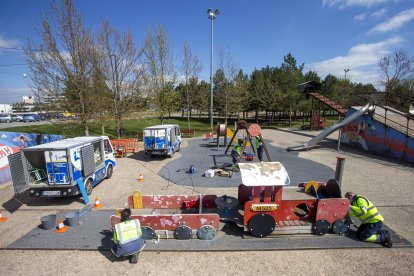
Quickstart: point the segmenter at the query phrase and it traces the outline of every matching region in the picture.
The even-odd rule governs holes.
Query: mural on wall
[[[358,118],[343,128],[341,135],[341,142],[356,146],[361,148],[368,152],[414,163],[414,139],[390,127],[386,126],[382,123],[372,119],[370,115],[364,115]],[[351,108],[348,112],[347,117],[357,110]]]
[[[9,155],[20,151],[20,149],[63,139],[65,137],[61,135],[38,134],[28,133],[4,132],[0,132],[0,185],[11,181],[10,166],[9,168],[8,157]]]

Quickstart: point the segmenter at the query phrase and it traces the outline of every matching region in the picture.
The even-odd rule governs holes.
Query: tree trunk
[[[105,135],[105,126],[103,122],[101,124],[101,131],[102,135]]]

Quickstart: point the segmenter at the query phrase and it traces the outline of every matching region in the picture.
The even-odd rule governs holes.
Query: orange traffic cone
[[[64,219],[60,218],[58,220],[58,227],[55,232],[58,233],[63,233],[67,231],[68,229],[68,227],[64,225],[63,220]]]
[[[1,210],[0,213],[0,222],[3,222],[7,220],[7,218],[5,217],[3,217],[2,212]]]
[[[94,208],[98,209],[102,207],[102,203],[101,205],[99,198],[97,197],[96,196]]]
[[[142,173],[140,173],[139,178],[137,180],[140,182],[144,182],[144,178]]]

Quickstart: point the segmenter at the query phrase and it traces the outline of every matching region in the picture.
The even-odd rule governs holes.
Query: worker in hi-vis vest
[[[357,233],[359,239],[367,242],[382,243],[385,247],[391,248],[393,244],[389,232],[383,228],[383,224],[384,218],[379,212],[377,208],[367,198],[360,195],[357,195],[352,192],[346,192],[345,197],[349,199],[351,204],[349,214],[351,219],[356,218],[360,220],[361,224],[358,228]]]
[[[263,146],[262,137],[258,136],[255,137],[255,138],[257,154],[258,158],[260,162],[263,162]]]
[[[139,254],[143,249],[145,245],[145,241],[141,238],[142,232],[139,220],[136,219],[130,220],[131,210],[127,208],[121,211],[121,222],[115,225],[114,234],[113,238],[114,244],[111,250],[114,255],[118,257],[129,258],[130,263],[137,263],[138,261]]]
[[[239,159],[241,155],[241,152],[244,141],[242,138],[238,138],[237,142],[233,147],[231,154],[233,163],[232,169],[235,170],[237,169],[237,162]]]

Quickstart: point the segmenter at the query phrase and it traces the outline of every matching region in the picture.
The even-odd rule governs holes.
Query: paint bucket
[[[79,213],[77,212],[70,212],[65,215],[66,219],[67,225],[73,227],[78,225],[79,221]]]
[[[41,221],[43,229],[47,230],[52,229],[56,227],[56,215],[54,214],[50,214],[52,215],[44,216],[41,219]]]

